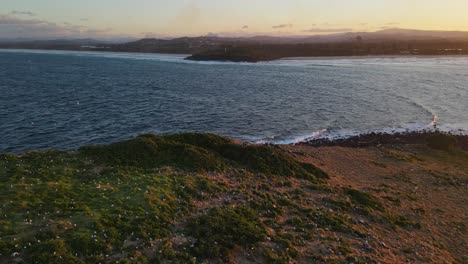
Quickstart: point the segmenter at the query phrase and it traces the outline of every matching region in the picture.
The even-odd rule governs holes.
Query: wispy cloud
[[[248,25],[244,25],[241,29],[248,29],[250,27]]]
[[[17,26],[34,25],[43,26],[47,25],[51,25],[54,23],[50,23],[43,20],[37,19],[24,19],[9,15],[0,15],[0,25],[7,26],[5,25]]]
[[[332,33],[349,32],[354,30],[351,28],[311,28],[306,30],[305,30],[302,32],[315,33]]]
[[[292,28],[293,26],[293,24],[282,24],[278,25],[272,26],[273,29],[277,29]]]
[[[16,15],[32,16],[36,16],[36,14],[30,11],[21,11],[15,10],[11,12],[11,14]]]
[[[27,18],[20,15],[14,15],[10,14],[4,15],[0,15],[0,36],[3,38],[25,38],[46,39],[66,37],[80,38],[83,37],[99,37],[111,33],[112,29],[108,28],[104,29],[89,28],[89,27],[66,22],[60,24],[60,23],[51,22],[46,20],[35,18]]]

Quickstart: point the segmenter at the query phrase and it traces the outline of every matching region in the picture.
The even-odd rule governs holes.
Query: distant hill
[[[393,38],[391,39],[409,40],[413,40],[422,39],[429,40],[433,39],[457,41],[464,40],[464,41],[468,40],[468,32],[464,31],[427,31],[423,30],[403,29],[393,28],[395,29],[387,29],[368,34],[369,37],[373,37],[386,39]]]
[[[135,40],[131,38],[121,38],[99,39],[86,38],[82,39],[65,39],[37,40],[25,38],[7,39],[0,39],[0,48],[10,48],[33,49],[39,49],[62,50],[74,50],[101,49],[110,45],[114,45],[131,41]]]
[[[353,41],[359,36],[368,41],[398,41],[402,40],[406,41],[411,40],[444,40],[455,41],[468,40],[468,32],[464,31],[432,31],[394,28],[371,32],[351,32],[331,34],[307,36],[280,37],[276,36],[233,37],[202,36],[200,37],[186,37],[170,39],[144,39],[126,44],[133,45],[171,45],[185,43],[188,47],[192,46],[197,47],[204,44],[209,45],[232,43],[281,44],[321,43],[328,42],[340,42]]]
[[[423,30],[405,29],[394,28],[371,32],[351,32],[312,36],[291,38],[286,38],[292,43],[312,43],[335,42],[340,42],[353,40],[359,36],[366,41],[399,41],[422,40],[427,40],[425,41],[433,40],[462,41],[468,41],[468,32],[464,31],[431,31]]]
[[[128,41],[112,39],[106,40],[84,39],[32,40],[0,41],[0,48],[44,49],[122,52],[161,53],[176,54],[193,54],[188,59],[199,60],[242,61],[248,61],[252,62],[278,59],[286,57],[329,56],[395,55],[468,55],[468,32],[460,31],[431,31],[393,28],[372,32],[351,32],[321,35],[280,37],[271,36],[237,37],[204,36],[196,37],[183,37],[170,39],[154,38],[147,38],[133,41]]]
[[[276,60],[287,57],[350,56],[414,55],[468,55],[468,32],[454,31],[430,31],[403,29],[387,29],[375,32],[354,32],[304,37],[286,38],[260,37],[237,39],[237,42],[226,43],[217,49],[198,52],[187,58],[193,60],[231,61],[238,62],[243,61],[252,62]]]
[[[44,40],[35,40],[12,39],[0,41],[0,48],[9,48],[32,49],[39,49],[62,50],[79,50],[83,47],[96,47],[101,41],[93,39],[66,39]]]

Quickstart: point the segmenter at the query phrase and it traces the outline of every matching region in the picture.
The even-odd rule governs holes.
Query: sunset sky
[[[39,38],[68,37],[102,37],[106,36],[157,37],[161,36],[204,35],[211,33],[230,36],[267,34],[272,35],[306,35],[353,31],[374,31],[386,28],[403,28],[437,30],[468,30],[468,0],[297,0],[173,0],[167,1],[155,0],[5,0],[0,0],[0,38],[32,37]]]

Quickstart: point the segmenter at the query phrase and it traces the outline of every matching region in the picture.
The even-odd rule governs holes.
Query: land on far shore
[[[219,37],[215,36],[185,37],[170,39],[160,39],[148,38],[135,41],[119,43],[107,43],[92,39],[75,39],[26,41],[22,40],[0,40],[0,48],[15,49],[38,49],[121,52],[163,53],[172,54],[192,54],[186,59],[201,61],[218,61],[251,62],[268,61],[291,57],[326,57],[349,56],[415,55],[419,56],[456,55],[468,55],[468,32],[452,31],[432,31],[401,29],[388,29],[375,32],[354,32],[324,35],[293,37],[271,37],[267,36],[247,37]]]
[[[19,155],[0,154],[0,263],[114,263],[118,262],[159,263],[400,263],[466,263],[468,259],[466,250],[467,240],[468,137],[431,132],[389,135],[371,134],[338,141],[317,140],[295,145],[253,145],[210,134],[143,135],[134,139],[109,145],[85,147],[73,152],[57,151],[30,152]]]

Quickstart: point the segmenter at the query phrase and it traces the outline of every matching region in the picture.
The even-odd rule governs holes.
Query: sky
[[[77,38],[86,37],[102,38],[107,37],[162,37],[195,36],[214,34],[225,36],[278,35],[306,35],[325,34],[354,31],[375,31],[388,28],[400,28],[434,30],[455,30],[468,31],[468,0],[170,0],[166,1],[160,0],[0,0],[0,38],[32,38],[49,39],[61,37]]]

